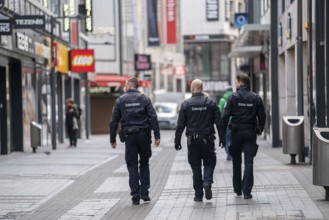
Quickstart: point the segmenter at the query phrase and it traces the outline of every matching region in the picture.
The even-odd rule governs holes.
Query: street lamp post
[[[54,57],[55,59],[54,46],[54,26],[53,22],[54,22],[53,17],[50,17],[51,31],[50,36],[51,34],[51,41],[50,45],[51,49],[51,63],[50,80],[51,100],[51,137],[52,149],[55,150],[56,150],[57,146],[56,147],[57,142],[56,133],[57,133],[56,116],[56,98],[55,87],[56,83],[55,66]]]

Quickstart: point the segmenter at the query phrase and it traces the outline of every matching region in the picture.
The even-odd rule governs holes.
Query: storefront
[[[231,79],[232,67],[231,60],[228,55],[231,50],[233,40],[233,36],[222,34],[213,34],[209,35],[205,34],[200,35],[184,35],[184,50],[186,66],[186,71],[187,73],[186,78],[188,85],[186,86],[187,92],[190,92],[190,84],[192,80],[198,78],[204,80],[207,88],[205,91],[211,95],[214,99],[219,100],[228,85],[231,85]]]

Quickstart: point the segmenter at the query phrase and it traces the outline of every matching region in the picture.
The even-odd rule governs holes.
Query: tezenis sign
[[[94,50],[71,50],[70,53],[70,71],[75,72],[81,73],[86,72],[93,72],[95,71],[95,67]]]

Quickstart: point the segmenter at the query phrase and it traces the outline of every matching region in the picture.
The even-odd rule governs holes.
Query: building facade
[[[39,146],[52,145],[55,150],[57,142],[64,142],[65,135],[64,118],[66,98],[72,97],[78,105],[82,105],[81,98],[83,91],[81,84],[81,75],[69,72],[69,49],[74,47],[78,49],[79,45],[73,46],[64,33],[62,27],[62,3],[70,1],[31,1],[27,0],[21,1],[5,1],[0,13],[2,24],[5,28],[1,34],[0,55],[1,59],[0,76],[0,144],[1,154],[7,154],[13,151],[32,151],[33,139],[30,128],[36,123],[41,129],[41,138]],[[73,16],[78,15],[78,1],[72,1],[72,9],[76,10]],[[22,26],[24,20],[34,20],[34,26]],[[75,38],[76,43],[80,40]]]
[[[232,48],[232,45],[239,31],[233,27],[234,23],[234,12],[244,11],[245,5],[243,1],[227,1],[191,0],[182,0],[181,5],[182,32],[184,43],[184,53],[186,61],[186,77],[188,83],[195,78],[199,78],[205,81],[205,91],[211,94],[215,99],[219,99],[227,86],[233,84],[232,78],[235,74],[235,63],[228,55]]]

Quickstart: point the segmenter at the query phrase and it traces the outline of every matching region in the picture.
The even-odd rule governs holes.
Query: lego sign
[[[70,53],[70,70],[73,72],[82,72],[80,73],[89,72],[94,72],[95,68],[94,51],[95,50],[71,50]]]

